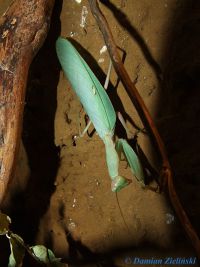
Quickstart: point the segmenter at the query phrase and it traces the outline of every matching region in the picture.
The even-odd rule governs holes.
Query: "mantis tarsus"
[[[132,171],[139,181],[144,182],[144,176],[142,167],[136,154],[125,139],[118,139],[115,145],[114,139],[114,135],[116,120],[116,114],[112,104],[108,96],[103,87],[98,80],[87,64],[74,47],[71,42],[63,38],[59,37],[56,43],[56,47],[57,55],[63,70],[73,89],[77,95],[84,108],[105,146],[106,155],[106,159],[109,175],[112,181],[111,188],[113,192],[118,192],[132,181],[120,175],[119,174],[119,154],[123,152],[130,166]]]

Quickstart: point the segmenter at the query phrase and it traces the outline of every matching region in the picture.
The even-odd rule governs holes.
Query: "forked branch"
[[[142,121],[148,132],[155,147],[161,158],[162,164],[161,171],[160,171],[162,179],[163,179],[167,182],[170,199],[180,221],[193,246],[196,251],[198,258],[200,258],[200,242],[199,238],[192,225],[181,203],[177,194],[174,186],[172,174],[172,170],[169,162],[164,143],[146,106],[144,102],[130,78],[122,62],[119,54],[111,31],[106,19],[102,13],[99,7],[97,0],[89,0],[91,10],[102,33],[105,43],[107,47],[114,67],[116,72],[127,92],[133,101],[133,103]]]

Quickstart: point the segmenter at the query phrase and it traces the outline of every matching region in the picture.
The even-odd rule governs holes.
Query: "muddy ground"
[[[90,11],[88,2],[84,0],[79,4],[73,0],[65,1],[57,0],[54,11],[51,28],[47,40],[35,59],[31,67],[27,91],[22,142],[16,176],[8,211],[13,221],[13,230],[22,236],[27,243],[44,244],[53,250],[57,256],[65,259],[73,266],[122,266],[131,265],[130,259],[139,258],[191,257],[195,255],[190,243],[186,237],[165,193],[159,194],[143,188],[132,175],[126,164],[122,162],[120,168],[122,174],[132,179],[132,183],[117,194],[111,192],[109,178],[105,160],[104,144],[91,128],[92,135],[79,139],[74,144],[72,137],[78,133],[80,125],[84,127],[84,114],[80,103],[70,87],[61,70],[55,54],[55,42],[58,36],[69,37],[74,39],[80,52],[100,80],[104,81],[109,63],[108,52],[100,53],[104,43],[102,36]],[[176,188],[182,202],[196,230],[200,234],[199,181],[200,158],[199,153],[200,144],[199,137],[200,91],[200,57],[199,53],[200,35],[200,5],[198,1],[170,0],[114,0],[112,1],[102,1],[101,7],[109,23],[118,46],[126,52],[125,67],[142,96],[160,131],[165,143],[173,169]],[[141,128],[143,127],[130,98],[112,69],[111,80],[108,92],[116,111],[120,111],[126,119],[128,127],[135,133],[134,123]],[[139,133],[137,140],[152,166],[157,168],[159,161],[147,134]],[[118,122],[115,133],[120,137],[125,137],[124,131]],[[84,8],[86,19],[84,27],[81,27],[81,15]],[[0,1],[2,12],[10,1]],[[156,186],[154,181],[149,185]]]

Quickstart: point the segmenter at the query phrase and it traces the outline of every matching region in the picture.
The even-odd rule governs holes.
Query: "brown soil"
[[[14,223],[14,230],[23,236],[27,243],[37,243],[44,244],[53,250],[57,256],[67,259],[73,267],[82,264],[86,266],[125,266],[127,257],[153,258],[178,257],[193,257],[194,253],[165,194],[159,194],[144,188],[134,178],[124,162],[120,166],[123,175],[133,180],[131,184],[116,195],[110,190],[110,180],[106,166],[104,145],[97,134],[79,139],[74,143],[71,138],[78,133],[79,123],[84,128],[84,114],[80,103],[62,73],[55,54],[55,41],[59,35],[73,38],[78,44],[79,51],[102,82],[105,78],[109,62],[108,52],[99,54],[104,42],[89,8],[88,2],[84,0],[79,5],[75,0],[65,1],[58,0],[56,4],[50,32],[45,44],[32,64],[27,92],[27,101],[24,116],[23,145],[20,154],[16,177],[17,181],[13,187],[9,211]],[[194,225],[199,232],[200,210],[198,206],[199,200],[199,159],[198,125],[199,103],[199,65],[200,60],[199,49],[199,12],[200,4],[194,1],[162,0],[114,0],[109,4],[101,6],[111,28],[118,46],[126,52],[125,66],[156,122],[163,136],[174,171],[177,189],[183,203]],[[126,119],[128,127],[135,132],[133,122],[142,128],[142,124],[131,101],[121,83],[117,83],[117,77],[113,69],[111,76],[111,83],[108,92],[116,110],[122,113]],[[158,161],[148,136],[140,133],[138,137],[138,142],[151,164],[156,167]],[[80,27],[83,5],[88,9],[85,28]],[[115,131],[118,136],[126,136],[118,123]],[[4,10],[8,1],[0,1],[0,7]],[[164,75],[159,72],[159,65],[163,71]],[[155,187],[155,181],[150,184]],[[159,82],[160,77],[164,82]],[[160,264],[154,266],[165,266]]]

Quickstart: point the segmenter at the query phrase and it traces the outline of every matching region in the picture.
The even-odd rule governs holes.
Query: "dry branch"
[[[7,191],[8,185],[12,178],[14,173],[16,159],[19,145],[22,123],[25,93],[27,79],[29,67],[35,55],[44,42],[49,28],[51,15],[54,4],[54,0],[15,0],[9,7],[0,20],[0,207]]]
[[[117,74],[132,100],[137,111],[153,142],[161,158],[162,162],[161,174],[162,178],[166,180],[168,188],[170,199],[179,219],[197,254],[198,258],[200,258],[200,242],[199,238],[194,229],[186,213],[183,208],[175,189],[172,175],[172,171],[165,148],[164,144],[156,127],[146,106],[144,102],[130,78],[122,62],[119,54],[111,31],[105,17],[102,13],[96,0],[89,0],[91,10],[95,18],[104,38],[105,43],[107,47],[114,67]]]

